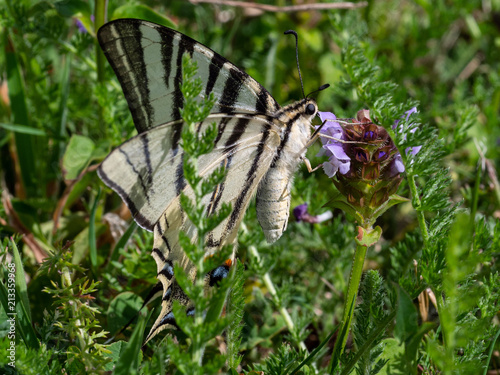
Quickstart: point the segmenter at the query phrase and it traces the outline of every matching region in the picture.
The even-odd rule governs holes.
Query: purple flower
[[[328,220],[333,216],[331,211],[328,211],[322,214],[315,216],[310,215],[308,212],[308,205],[309,204],[305,203],[303,204],[295,207],[293,211],[293,213],[297,221],[298,222],[302,222],[301,221],[309,223],[319,223]]]
[[[401,173],[405,171],[402,159],[397,148],[387,132],[384,128],[373,123],[368,110],[359,110],[355,118],[347,119],[337,119],[334,114],[326,112],[318,112],[324,126],[320,129],[320,137],[323,143],[322,150],[319,155],[328,155],[328,161],[323,164],[324,171],[330,177],[341,194],[345,196],[348,203],[354,206],[374,209],[388,200],[391,195],[395,193],[402,180]],[[406,115],[411,116],[412,110]]]
[[[321,156],[325,155],[328,156],[329,160],[323,164],[323,168],[328,177],[333,177],[338,172],[341,174],[345,174],[349,171],[350,165],[350,158],[344,151],[342,142],[343,138],[343,129],[336,120],[336,116],[332,113],[326,112],[318,112],[321,121],[326,122],[321,129],[319,133],[329,136],[320,138],[324,146],[317,156]]]
[[[77,18],[76,21],[76,25],[80,32],[82,33],[86,33],[88,32],[84,24]],[[91,15],[90,18],[93,23],[95,19],[94,15]]]
[[[407,147],[405,151],[407,155],[410,153],[413,155],[415,155],[421,150],[422,146],[415,146],[413,147]],[[416,107],[414,107],[404,113],[406,113],[406,119],[404,119],[408,122],[410,118],[411,115],[418,112]],[[402,130],[403,130],[401,126],[398,128],[398,123],[399,125],[400,120],[396,120],[393,126],[393,130],[397,128],[398,132],[402,132]],[[410,122],[409,127],[410,125],[410,131],[411,133],[415,133],[417,131],[417,127],[411,127],[412,125]],[[403,136],[403,140],[406,140],[406,136]],[[403,173],[404,171],[404,165],[403,167]]]
[[[78,29],[81,33],[87,33],[87,29],[86,28],[83,24],[79,19],[76,19],[76,25]]]

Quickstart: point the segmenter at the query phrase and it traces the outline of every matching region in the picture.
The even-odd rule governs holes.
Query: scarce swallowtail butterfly
[[[183,176],[183,150],[180,143],[183,122],[179,111],[183,104],[183,98],[180,88],[182,81],[182,55],[188,53],[198,66],[197,76],[202,80],[204,87],[201,96],[215,95],[216,102],[208,118],[199,125],[199,131],[204,132],[210,124],[216,122],[218,133],[213,151],[199,159],[199,169],[201,176],[209,174],[222,165],[226,166],[226,179],[213,193],[206,196],[207,215],[217,212],[223,202],[231,202],[233,212],[206,237],[206,250],[209,255],[223,246],[234,243],[239,226],[252,196],[256,193],[257,218],[269,243],[275,242],[286,228],[289,214],[291,185],[294,173],[304,156],[311,139],[311,120],[316,116],[318,109],[315,101],[307,98],[283,107],[255,80],[211,49],[176,31],[147,21],[132,19],[119,19],[106,24],[98,31],[98,40],[121,85],[129,106],[138,134],[111,152],[99,167],[98,174],[105,184],[117,192],[128,206],[134,219],[141,227],[154,232],[154,246],[152,254],[157,264],[157,276],[162,285],[162,309],[147,338],[146,342],[163,329],[176,326],[171,307],[173,298],[189,303],[174,279],[173,266],[179,263],[193,279],[196,271],[180,247],[178,237],[180,230],[195,238],[196,232],[180,206],[181,191],[189,196],[190,190]]]

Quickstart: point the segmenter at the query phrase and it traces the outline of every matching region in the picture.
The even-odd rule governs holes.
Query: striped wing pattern
[[[213,93],[216,99],[216,104],[212,110],[213,113],[221,113],[246,112],[273,113],[278,110],[279,106],[271,95],[256,81],[224,58],[207,47],[176,31],[147,21],[132,19],[120,19],[106,24],[99,30],[98,40],[121,84],[127,100],[137,129],[139,133],[156,126],[181,118],[179,111],[183,104],[180,89],[182,78],[182,55],[187,52],[198,65],[198,76],[202,81],[205,88],[201,95],[205,97]],[[174,144],[180,140],[180,131],[176,131]]]
[[[217,167],[226,166],[226,180],[203,199],[207,215],[218,212],[222,203],[232,203],[233,213],[205,237],[206,253],[211,254],[223,246],[234,243],[239,225],[252,196],[258,190],[263,193],[257,207],[259,220],[270,243],[278,238],[286,226],[290,201],[289,190],[293,173],[305,151],[305,146],[309,139],[310,122],[315,113],[306,113],[305,108],[313,102],[308,98],[282,109],[267,91],[257,82],[216,53],[186,36],[168,28],[140,20],[124,19],[107,23],[98,31],[98,39],[121,84],[139,134],[112,151],[97,170],[100,178],[121,196],[131,210],[134,220],[144,228],[154,232],[154,246],[152,254],[157,264],[157,276],[163,287],[162,310],[147,338],[146,342],[163,329],[176,326],[171,309],[172,300],[176,299],[189,306],[189,301],[175,281],[173,273],[174,264],[180,264],[191,278],[195,278],[196,270],[180,248],[178,237],[181,230],[196,240],[196,230],[180,206],[180,193],[194,196],[183,175],[184,152],[180,144],[180,136],[184,125],[179,112],[183,102],[180,88],[182,81],[181,60],[183,53],[189,53],[198,64],[198,76],[204,84],[203,97],[213,93],[217,101],[210,115],[196,128],[202,134],[212,122],[216,122],[218,133],[213,151],[198,158],[200,176],[209,176]]]

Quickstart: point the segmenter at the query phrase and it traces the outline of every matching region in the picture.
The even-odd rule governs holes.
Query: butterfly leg
[[[307,168],[309,173],[311,173],[317,170],[323,166],[323,164],[322,163],[317,166],[314,168],[312,168],[310,161],[305,157],[302,158],[302,159]]]

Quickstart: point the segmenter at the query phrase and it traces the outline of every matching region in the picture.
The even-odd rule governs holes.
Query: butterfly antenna
[[[325,84],[321,86],[317,89],[307,95],[306,97],[308,97],[313,94],[321,91],[331,86],[329,85],[331,84]]]
[[[299,63],[298,50],[298,37],[297,33],[293,30],[289,30],[284,32],[285,35],[292,34],[295,36],[296,42],[296,60],[299,77],[301,85],[301,87],[304,98],[306,98],[302,79],[301,74]]]

